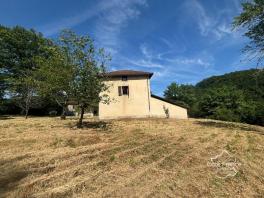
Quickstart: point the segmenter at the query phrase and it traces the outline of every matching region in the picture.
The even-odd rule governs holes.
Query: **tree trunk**
[[[26,109],[25,112],[25,119],[29,118],[28,117],[28,115],[29,109]]]
[[[25,104],[25,119],[29,118],[28,117],[28,113],[30,108],[30,105],[32,101],[31,102],[32,97],[31,92],[27,92],[27,94]]]
[[[81,106],[81,113],[77,127],[80,128],[82,128],[83,122],[84,108],[84,106]]]
[[[65,120],[66,118],[66,108],[67,108],[64,104],[62,107],[62,113],[60,117],[61,117],[61,120]]]
[[[28,117],[29,107],[29,100],[27,99],[25,107],[25,119],[29,118]]]

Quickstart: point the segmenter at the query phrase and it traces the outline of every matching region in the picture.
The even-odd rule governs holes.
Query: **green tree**
[[[51,56],[49,58],[37,57],[37,63],[39,67],[37,71],[38,86],[37,88],[38,94],[44,97],[48,97],[57,103],[62,109],[61,119],[65,119],[66,117],[67,105],[72,93],[72,85],[74,77],[74,70],[73,65],[70,64],[67,57],[64,53],[58,46],[50,48],[51,52]]]
[[[235,28],[240,27],[246,28],[247,30],[245,34],[250,40],[250,42],[244,49],[244,51],[252,54],[253,56],[257,58],[258,64],[262,63],[264,56],[264,4],[264,0],[253,0],[251,1],[242,3],[242,9],[243,9],[242,13],[238,16],[234,18],[234,20],[233,24]]]
[[[0,100],[1,102],[4,98],[6,88],[7,84],[6,83],[6,78],[5,80],[6,76],[3,71],[2,72],[0,68]]]
[[[32,105],[33,96],[36,95],[36,80],[34,79],[35,75],[34,73],[37,68],[34,59],[37,56],[48,57],[48,52],[45,47],[52,45],[52,42],[33,30],[27,30],[24,28],[18,26],[11,28],[0,26],[0,68],[1,78],[3,82],[1,84],[7,90],[9,95],[11,95],[16,99],[17,103],[25,114],[26,119],[27,118],[29,109]]]
[[[78,36],[73,31],[66,30],[61,33],[59,40],[59,44],[64,51],[70,64],[73,65],[74,74],[74,78],[72,84],[72,94],[75,99],[78,103],[80,111],[80,116],[78,124],[78,127],[82,127],[83,121],[83,117],[85,109],[89,109],[94,106],[97,106],[99,102],[108,103],[110,100],[107,94],[108,87],[105,83],[104,74],[106,70],[106,64],[110,59],[109,55],[106,54],[102,48],[98,49],[96,48],[92,39],[88,36]]]
[[[196,100],[195,93],[195,87],[191,85],[180,85],[174,82],[168,86],[164,92],[164,94],[165,98],[172,101],[176,103],[180,103],[189,108],[190,107],[193,105]]]
[[[240,121],[241,119],[240,113],[244,103],[245,103],[243,92],[240,91],[233,87],[228,87],[222,86],[224,87],[214,88],[209,90],[200,98],[198,107],[199,105],[200,116],[208,118],[210,118],[229,121]]]

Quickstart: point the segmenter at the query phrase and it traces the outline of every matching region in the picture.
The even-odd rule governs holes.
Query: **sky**
[[[154,72],[151,82],[152,93],[162,96],[165,89],[172,82],[183,84],[195,84],[205,78],[234,71],[255,68],[255,63],[249,61],[241,51],[248,41],[243,35],[243,30],[233,30],[232,25],[233,18],[241,12],[240,0],[125,0],[41,0],[0,0],[0,24],[11,27],[15,25],[31,28],[43,33],[45,37],[56,38],[62,29],[71,29],[81,35],[90,35],[95,41],[97,46],[105,48],[112,56],[112,60],[108,65],[109,70],[131,69]]]

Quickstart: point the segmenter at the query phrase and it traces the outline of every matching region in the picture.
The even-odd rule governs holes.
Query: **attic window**
[[[127,76],[122,76],[122,81],[127,81]]]
[[[125,95],[129,95],[129,87],[127,86],[118,86],[118,95],[120,96]]]

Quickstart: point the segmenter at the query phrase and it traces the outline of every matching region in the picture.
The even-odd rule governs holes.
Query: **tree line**
[[[173,83],[170,84],[164,92],[164,96],[169,100],[171,100],[178,104],[188,108],[189,117],[208,118],[228,121],[243,122],[253,124],[264,125],[264,71],[261,69],[252,69],[249,70],[234,72],[220,76],[216,76],[203,80],[195,85],[188,85]]]
[[[107,64],[111,59],[109,55],[101,48],[96,47],[93,40],[88,36],[80,36],[70,30],[64,30],[60,33],[59,37],[53,40],[46,38],[40,33],[33,30],[28,30],[22,27],[8,27],[0,26],[0,97],[3,105],[4,99],[7,99],[20,108],[26,119],[30,109],[40,104],[42,99],[53,104],[55,103],[62,108],[61,118],[65,119],[68,102],[72,99],[77,104],[80,111],[80,118],[77,126],[82,126],[83,115],[86,109],[97,105],[100,101],[104,103],[109,103],[109,98],[107,94],[99,94],[107,91],[108,87],[103,80]]]

